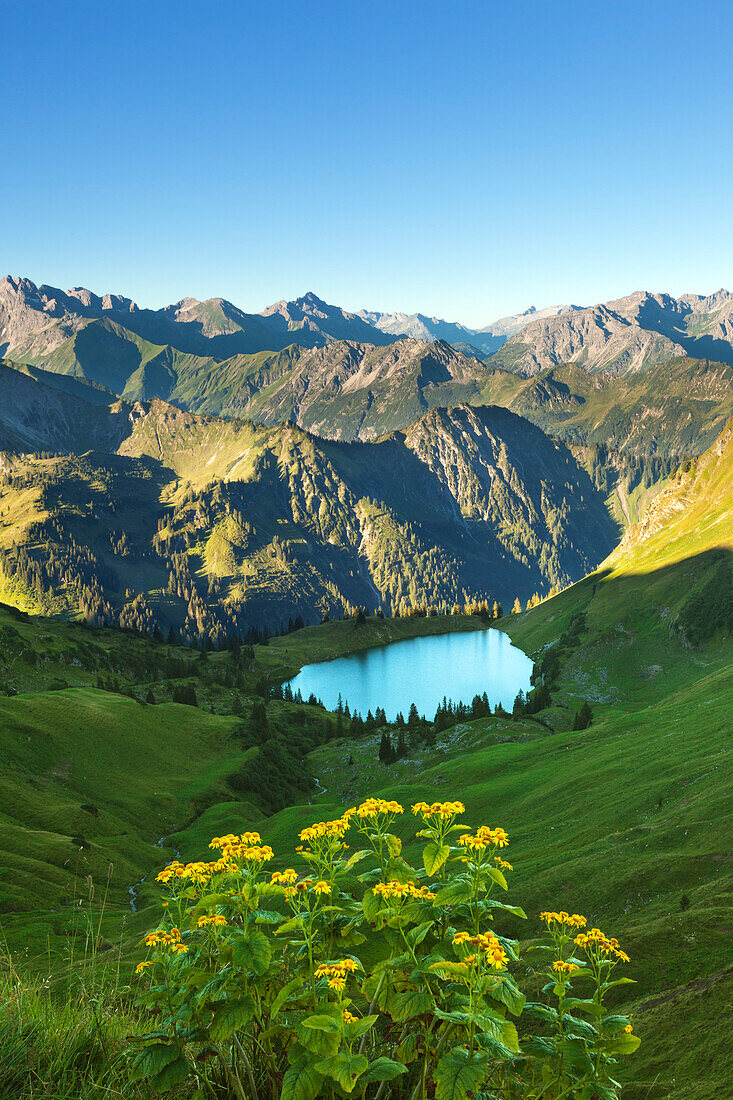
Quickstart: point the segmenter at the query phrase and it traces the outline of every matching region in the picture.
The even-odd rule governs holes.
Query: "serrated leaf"
[[[437,906],[452,904],[459,904],[469,901],[472,897],[472,889],[468,883],[459,881],[454,881],[438,891],[434,903]]]
[[[275,930],[275,935],[281,935],[288,934],[297,930],[301,930],[304,926],[304,922],[302,917],[295,917],[286,921]]]
[[[428,933],[434,925],[433,920],[422,923],[414,928],[410,929],[407,934],[407,940],[413,948],[419,945],[425,938]]]
[[[446,961],[437,962],[430,965],[430,970],[447,976],[458,975],[464,975],[468,973],[468,968],[466,964],[462,962]]]
[[[316,1063],[316,1069],[320,1072],[336,1081],[346,1093],[350,1093],[360,1077],[368,1067],[368,1060],[362,1055],[354,1055],[342,1051]]]
[[[276,911],[257,909],[255,912],[255,924],[278,924],[283,918],[283,914]]]
[[[465,1048],[457,1047],[441,1058],[435,1072],[435,1100],[465,1100],[469,1093],[476,1094],[485,1079],[489,1065],[489,1060],[486,1054],[482,1052],[471,1054]]]
[[[168,1043],[153,1043],[138,1053],[134,1061],[130,1074],[130,1081],[138,1081],[159,1073],[163,1068],[177,1059],[180,1055],[180,1049],[177,1045]]]
[[[389,1081],[406,1072],[406,1067],[402,1062],[393,1060],[386,1057],[380,1057],[368,1065],[370,1066],[361,1074],[359,1081],[360,1085],[376,1082]]]
[[[288,999],[291,994],[297,990],[302,988],[303,984],[302,977],[293,979],[280,989],[273,1002],[270,1012],[271,1019],[275,1019]]]
[[[269,967],[271,959],[271,950],[269,941],[263,933],[256,929],[249,929],[230,941],[233,948],[233,956],[235,963],[251,973],[259,976],[265,973]]]
[[[391,994],[388,1004],[388,1010],[396,1022],[404,1022],[415,1017],[429,1012],[433,1003],[433,998],[429,993],[418,991],[408,991]]]
[[[227,1003],[215,1011],[213,1019],[209,1029],[212,1039],[216,1042],[222,1042],[229,1038],[238,1030],[245,1026],[253,1017],[255,1010],[254,1000],[251,995],[247,994],[239,1000]]]
[[[632,1054],[639,1046],[641,1041],[637,1035],[622,1032],[620,1035],[616,1036],[612,1039],[603,1041],[603,1049],[606,1053],[624,1055]]]
[[[361,1037],[372,1028],[378,1017],[377,1015],[369,1015],[344,1023],[344,1037],[347,1043],[351,1043],[356,1039]]]
[[[315,1014],[308,1017],[302,1022],[304,1027],[320,1031],[329,1032],[340,1032],[340,1023],[332,1016],[321,1014]]]
[[[450,853],[450,847],[444,844],[438,845],[435,841],[431,841],[426,846],[423,852],[423,863],[428,876],[433,877],[441,868],[445,863]]]
[[[289,1067],[284,1073],[280,1100],[314,1100],[319,1095],[323,1082],[323,1075],[316,1069],[315,1060],[304,1051]]]
[[[190,1068],[186,1058],[181,1055],[176,1060],[169,1063],[148,1080],[149,1087],[156,1092],[164,1092],[186,1080],[190,1073]]]
[[[522,1013],[526,1000],[525,996],[521,992],[512,978],[508,977],[497,981],[489,991],[490,996],[498,1000],[507,1007],[512,1014],[518,1016]]]

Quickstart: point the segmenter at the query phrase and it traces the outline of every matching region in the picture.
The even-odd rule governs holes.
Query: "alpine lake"
[[[313,693],[330,711],[337,708],[339,700],[363,717],[381,707],[391,722],[400,711],[406,717],[413,702],[421,715],[431,718],[444,697],[470,704],[475,695],[486,695],[493,708],[499,703],[510,712],[518,691],[529,691],[533,663],[502,631],[491,628],[467,632],[456,632],[410,639],[356,652],[348,656],[304,666],[289,683],[293,693],[299,691],[306,701]]]

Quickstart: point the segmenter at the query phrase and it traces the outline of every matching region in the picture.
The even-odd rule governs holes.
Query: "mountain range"
[[[215,639],[293,618],[340,614],[346,604],[395,609],[481,600],[506,602],[580,577],[614,546],[617,530],[591,477],[566,447],[507,409],[463,406],[430,410],[406,429],[369,444],[326,441],[287,423],[272,427],[191,414],[162,401],[89,403],[80,395],[8,366],[0,368],[0,384],[7,399],[0,414],[0,534],[2,599],[32,610],[159,629],[173,628],[188,640],[205,633]]]
[[[421,315],[349,313],[310,294],[249,315],[223,299],[186,299],[160,310],[141,310],[130,298],[56,289],[9,277],[0,281],[0,381],[5,399],[0,410],[2,591],[6,600],[37,610],[149,628],[172,627],[186,638],[241,632],[251,626],[338,613],[347,605],[399,607],[527,597],[579,578],[603,558],[681,462],[709,447],[733,413],[732,296],[724,291],[710,297],[639,294],[598,307],[560,306],[503,319],[481,332],[504,345],[487,357],[465,338],[477,332]]]

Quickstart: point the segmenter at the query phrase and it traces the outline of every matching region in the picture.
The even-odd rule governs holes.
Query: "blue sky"
[[[479,0],[305,3],[137,2],[30,4],[25,0],[3,0],[0,69],[3,90],[0,270],[57,285],[127,293],[143,305],[158,306],[185,296],[225,296],[249,311],[310,290],[347,308],[418,310],[476,326],[533,304],[599,301],[638,289],[707,292],[733,283],[733,65],[733,4],[712,0],[704,5],[652,0],[565,3]]]

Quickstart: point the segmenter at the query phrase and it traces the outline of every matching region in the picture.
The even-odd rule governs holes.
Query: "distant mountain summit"
[[[668,294],[640,291],[619,299],[582,309],[573,307],[555,315],[535,316],[492,358],[492,364],[530,375],[552,367],[575,363],[594,373],[604,371],[624,375],[646,370],[682,355],[733,364],[733,294],[722,289],[711,296],[685,295],[677,299]]]

